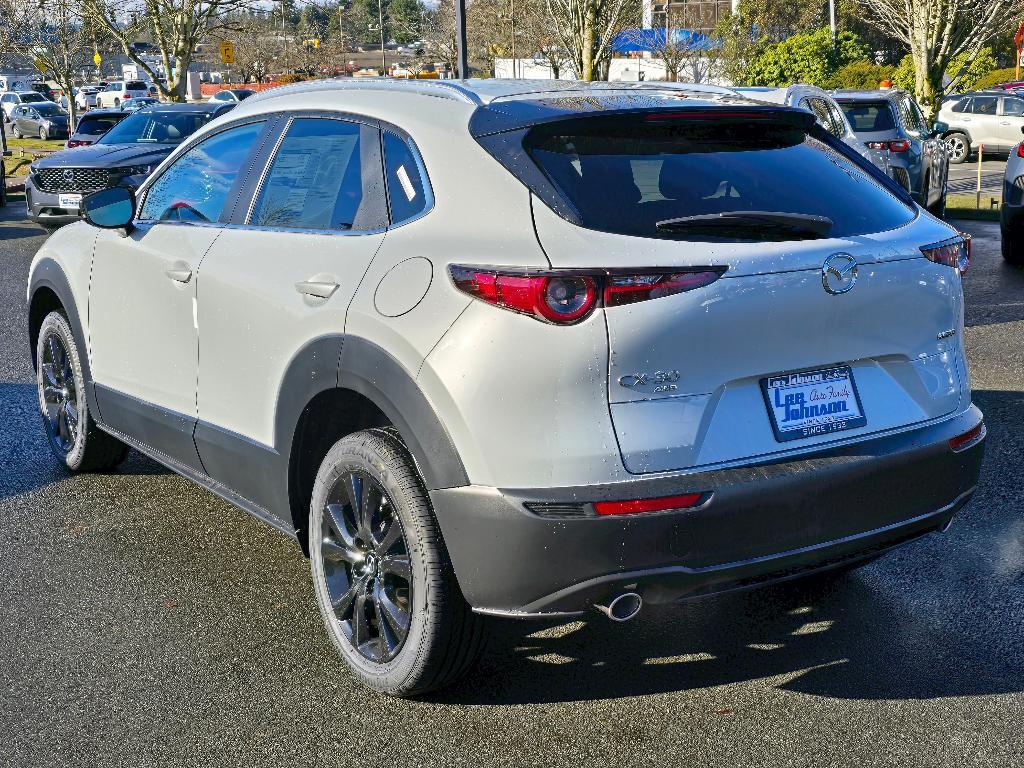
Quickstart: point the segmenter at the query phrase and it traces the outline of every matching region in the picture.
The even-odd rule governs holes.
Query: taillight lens
[[[492,305],[531,316],[543,321],[559,324],[571,324],[586,318],[599,303],[609,307],[626,305],[679,293],[708,285],[718,279],[724,270],[703,269],[684,272],[658,272],[635,274],[600,272],[587,274],[543,273],[507,270],[501,271],[454,265],[449,268],[453,281],[459,289]]]
[[[907,140],[896,140],[888,142],[888,148],[893,152],[905,152],[909,150],[910,146],[910,142]]]
[[[957,269],[962,276],[970,268],[971,256],[971,235],[962,232],[959,236],[943,242],[921,247],[922,254],[931,261]]]
[[[635,514],[692,508],[699,505],[705,495],[701,493],[692,493],[675,496],[625,501],[616,501],[594,502],[593,506],[596,513],[602,516]]]
[[[90,145],[91,143],[90,141],[76,140],[67,140],[67,148],[74,148],[76,147]]]
[[[1024,142],[1020,143],[1022,144],[1018,144],[1017,149],[1017,153],[1018,157],[1024,158]]]

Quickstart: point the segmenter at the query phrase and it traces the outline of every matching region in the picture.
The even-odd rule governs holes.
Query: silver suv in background
[[[1009,154],[1005,168],[1000,224],[1001,230],[1001,247],[1003,258],[1009,263],[1015,265],[1024,265],[1024,143],[1018,143],[1017,147]]]
[[[904,91],[895,89],[886,91],[837,91],[832,94],[840,105],[858,137],[871,149],[884,153],[887,157],[890,176],[921,205],[940,217],[944,213],[949,160],[941,137],[946,129],[941,125],[931,127],[914,99]]]
[[[733,89],[742,95],[761,101],[800,108],[812,113],[823,128],[835,137],[846,144],[885,173],[889,174],[888,153],[870,148],[858,138],[838,103],[824,90],[813,85],[797,84],[782,88],[766,87],[744,87]]]
[[[1024,97],[999,90],[971,92],[945,101],[940,108],[937,119],[948,127],[943,135],[947,146],[950,162],[961,163],[968,160],[973,152],[1008,154],[1020,143],[1024,126]]]

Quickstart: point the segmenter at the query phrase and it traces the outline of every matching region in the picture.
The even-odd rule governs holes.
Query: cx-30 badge
[[[826,292],[835,295],[843,294],[851,290],[857,282],[858,276],[858,267],[856,259],[852,255],[845,253],[836,253],[829,256],[822,265],[822,283]]]
[[[680,373],[677,369],[669,371],[657,371],[653,374],[640,372],[619,377],[618,383],[625,388],[646,390],[658,393],[676,391],[678,388],[676,384],[680,378]]]

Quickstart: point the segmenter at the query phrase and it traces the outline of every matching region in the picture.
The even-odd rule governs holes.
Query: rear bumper
[[[463,593],[477,612],[521,616],[574,615],[622,591],[639,591],[651,603],[670,602],[772,582],[854,561],[948,526],[957,510],[968,501],[978,481],[984,442],[954,453],[947,441],[970,430],[983,418],[974,406],[940,424],[789,459],[756,465],[591,487],[520,491],[471,486],[430,492]],[[543,517],[524,506],[536,502],[572,503],[659,497],[708,490],[712,498],[696,509],[615,517]]]

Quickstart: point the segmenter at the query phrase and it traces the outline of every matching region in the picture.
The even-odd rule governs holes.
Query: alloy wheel
[[[375,479],[361,472],[354,471],[341,474],[328,494],[323,511],[319,545],[323,564],[323,573],[334,618],[343,636],[367,660],[377,663],[388,662],[398,654],[409,632],[411,620],[413,580],[408,546],[400,518],[383,488]]]
[[[946,139],[946,143],[951,161],[960,162],[965,158],[968,150],[967,141],[961,136],[955,135]]]
[[[48,424],[51,440],[61,453],[66,454],[71,451],[76,442],[79,426],[79,404],[70,357],[62,339],[57,333],[51,333],[44,342],[42,359],[40,363],[42,370],[42,386],[43,414]]]

